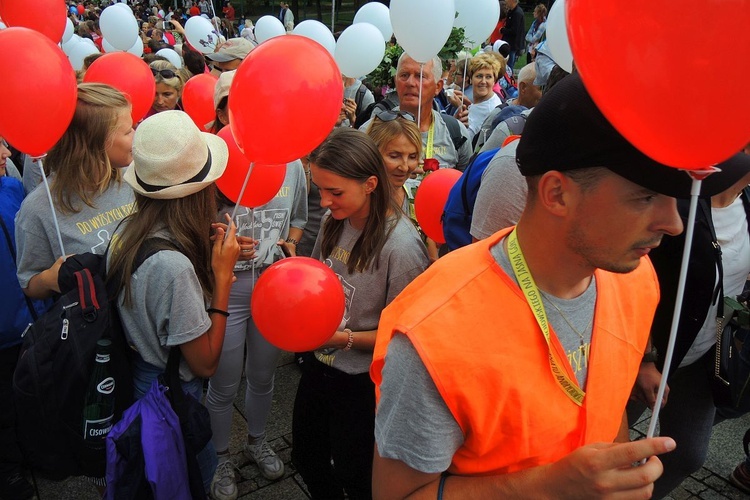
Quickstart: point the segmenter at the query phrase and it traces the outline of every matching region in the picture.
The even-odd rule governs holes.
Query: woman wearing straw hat
[[[23,202],[16,223],[18,280],[25,293],[32,298],[46,298],[59,291],[57,283],[58,270],[63,261],[62,255],[89,252],[103,254],[117,223],[131,212],[134,199],[131,188],[122,182],[121,169],[130,164],[133,134],[130,104],[120,92],[105,84],[83,83],[78,86],[77,104],[73,120],[61,139],[47,154],[45,165],[48,169],[52,202],[57,222],[56,227],[46,190],[42,187],[31,192]]]
[[[118,243],[109,262],[108,275],[124,276],[118,298],[119,311],[127,339],[137,350],[133,366],[135,395],[140,398],[149,388],[154,379],[165,370],[171,347],[179,347],[182,357],[180,375],[185,391],[201,401],[203,378],[209,378],[216,370],[224,339],[229,293],[233,279],[233,269],[240,252],[235,226],[212,223],[216,210],[214,181],[224,172],[228,158],[227,145],[218,137],[199,131],[187,114],[179,111],[166,111],[149,118],[140,124],[133,143],[134,161],[123,177],[136,193],[136,208],[118,235]],[[147,239],[155,237],[168,240],[174,249],[166,249],[150,256],[132,273],[138,251]],[[197,457],[207,492],[216,466],[216,453],[211,443]],[[211,227],[215,233],[209,238]]]

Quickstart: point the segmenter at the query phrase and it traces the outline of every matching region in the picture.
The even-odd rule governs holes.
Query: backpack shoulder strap
[[[527,116],[522,113],[517,114],[505,120],[506,125],[507,124],[510,134],[511,135],[521,135],[524,128],[526,122]]]
[[[133,268],[133,273],[151,256],[163,250],[178,250],[174,243],[164,238],[154,237],[145,240],[137,252]],[[123,277],[120,275],[111,275],[106,281],[109,297],[115,297],[119,291],[121,287]],[[105,255],[105,259],[109,257],[109,248]]]
[[[468,139],[462,135],[461,131],[461,127],[458,120],[454,117],[450,115],[441,113],[439,115],[443,120],[447,127],[453,144],[456,151],[457,152],[466,141]]]
[[[363,100],[366,93],[367,87],[362,83],[360,83],[360,85],[357,90],[355,96],[355,101],[357,108],[358,112],[361,112]]]

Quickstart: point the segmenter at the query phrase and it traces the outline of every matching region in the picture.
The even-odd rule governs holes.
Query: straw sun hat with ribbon
[[[228,159],[228,150],[226,144],[220,137],[200,131],[189,116],[185,112],[175,110],[158,113],[144,120],[136,130],[133,142],[133,161],[124,175],[124,180],[140,195],[156,199],[173,199],[185,197],[204,189],[222,175],[226,167]]]

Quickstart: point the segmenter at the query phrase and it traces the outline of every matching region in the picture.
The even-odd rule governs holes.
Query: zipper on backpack
[[[69,320],[65,318],[62,323],[61,340],[65,340],[68,338]]]

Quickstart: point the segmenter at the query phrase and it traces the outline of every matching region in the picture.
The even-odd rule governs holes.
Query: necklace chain
[[[542,295],[547,298],[547,302],[551,304],[557,311],[570,328],[579,336],[580,340],[581,346],[585,346],[585,337],[584,335],[592,325],[594,315],[592,310],[591,318],[590,318],[588,323],[584,329],[582,333],[574,327],[572,323],[558,306],[554,302],[548,294],[539,290]]]

